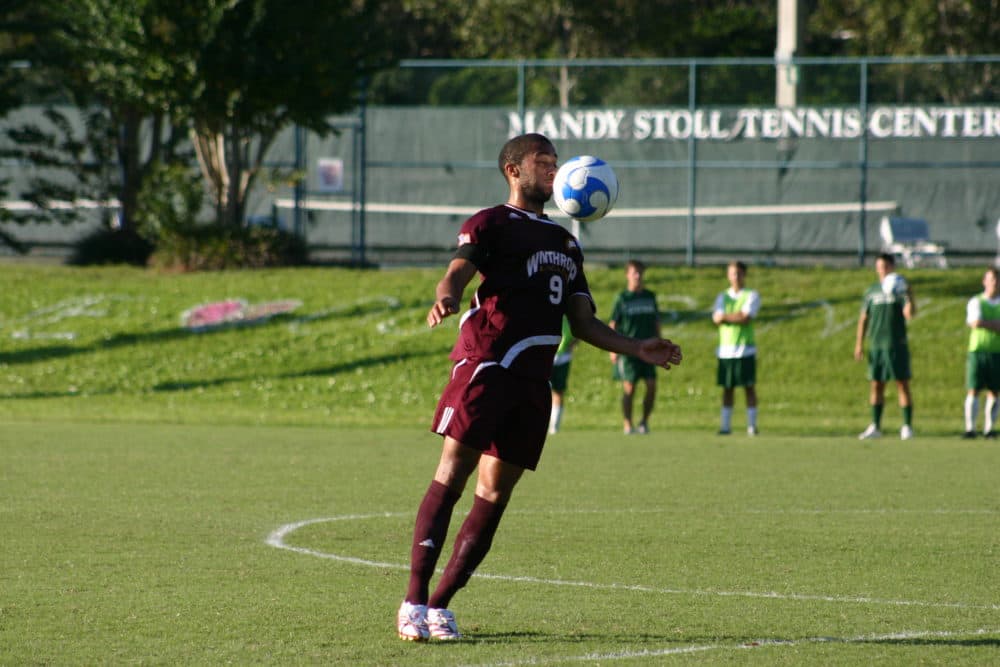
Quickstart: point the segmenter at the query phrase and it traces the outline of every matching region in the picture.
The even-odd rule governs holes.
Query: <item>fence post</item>
[[[362,77],[359,83],[359,162],[358,168],[360,176],[357,198],[359,205],[355,206],[358,216],[356,248],[354,253],[356,263],[362,267],[366,264],[366,196],[367,160],[367,77]]]
[[[303,207],[308,176],[306,171],[305,130],[297,124],[294,130],[294,158],[295,170],[300,176],[296,178],[293,193],[294,200],[293,215],[293,226],[294,234],[304,238]],[[273,220],[277,225],[277,216]]]
[[[697,97],[696,91],[697,81],[697,62],[693,59],[689,64],[689,85],[688,106],[692,123],[688,137],[687,192],[688,205],[687,220],[687,235],[686,264],[693,267],[695,263],[695,246],[696,218],[695,214],[697,183],[697,146],[694,128],[694,119]]]
[[[859,184],[859,200],[860,204],[859,217],[859,236],[858,259],[859,266],[864,266],[866,251],[866,211],[869,149],[868,112],[868,95],[867,91],[868,79],[868,59],[863,59],[860,63],[860,80],[859,103],[863,126],[861,139],[859,161],[860,165]]]

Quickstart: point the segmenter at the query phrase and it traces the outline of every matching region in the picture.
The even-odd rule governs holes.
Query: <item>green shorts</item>
[[[560,393],[565,392],[568,386],[568,379],[571,365],[571,361],[566,363],[554,365],[551,374],[550,383],[553,391]]]
[[[868,355],[869,369],[868,376],[870,381],[885,382],[891,380],[903,381],[911,379],[910,356],[908,347],[904,346],[870,349]]]
[[[727,389],[743,386],[754,386],[756,378],[756,356],[737,358],[718,358],[717,373],[717,384]]]
[[[639,379],[655,379],[656,375],[656,367],[635,357],[630,357],[623,355],[618,355],[617,360],[613,366],[613,371],[612,376],[614,380],[629,382],[634,384]]]
[[[977,351],[968,353],[967,357],[966,378],[966,388],[975,391],[986,389],[992,392],[1000,392],[1000,353]]]

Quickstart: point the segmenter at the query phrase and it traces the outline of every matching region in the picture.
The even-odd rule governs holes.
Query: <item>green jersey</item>
[[[625,290],[620,293],[615,301],[610,319],[615,325],[615,330],[624,335],[642,339],[658,336],[658,328],[660,317],[654,293],[647,289],[642,289],[637,292]]]
[[[862,311],[866,316],[866,331],[871,349],[888,349],[907,346],[906,320],[902,310],[908,298],[906,294],[888,293],[884,292],[880,283],[876,281],[865,293],[862,307]]]
[[[555,354],[554,364],[559,365],[567,363],[572,360],[572,353],[573,343],[575,342],[568,319],[564,317],[562,323],[562,335],[561,340]]]
[[[991,300],[987,298],[985,293],[972,298],[967,307],[967,322],[971,323],[980,320],[1000,320],[1000,298]],[[1000,353],[1000,333],[982,327],[978,327],[971,330],[970,334],[968,352],[981,352]]]

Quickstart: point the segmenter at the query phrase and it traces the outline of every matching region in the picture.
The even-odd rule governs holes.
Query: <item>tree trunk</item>
[[[205,125],[195,124],[190,131],[191,141],[194,146],[200,169],[214,202],[217,222],[222,223],[228,206],[229,189],[229,173],[226,166],[225,143],[224,133],[214,131]]]
[[[134,231],[134,224],[135,214],[138,204],[138,197],[142,182],[142,175],[140,155],[140,130],[143,119],[141,115],[131,110],[126,110],[121,115],[119,128],[120,136],[118,144],[119,162],[121,169],[120,191],[119,196],[120,210],[118,220],[118,224],[121,231]]]

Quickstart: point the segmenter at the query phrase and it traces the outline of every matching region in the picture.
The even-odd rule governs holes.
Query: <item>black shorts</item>
[[[977,392],[986,389],[992,392],[1000,391],[1000,353],[977,351],[970,351],[967,355],[966,380],[966,388]]]
[[[911,380],[910,354],[907,346],[898,346],[890,348],[878,348],[870,349],[868,355],[868,379],[877,382],[886,382],[890,380],[902,381]]]
[[[640,379],[650,380],[656,378],[656,366],[638,358],[619,354],[612,370],[612,379],[627,382],[634,384]]]
[[[479,364],[460,362],[453,369],[451,378],[438,403],[431,430],[503,461],[533,471],[539,462],[547,432],[551,409],[551,390],[548,380],[519,377],[496,363]]]
[[[721,386],[726,389],[743,386],[747,387],[754,386],[756,381],[756,355],[747,357],[718,359],[717,368],[717,385]]]
[[[572,362],[570,361],[560,364],[554,364],[550,381],[552,390],[560,393],[564,393],[568,387],[568,380]]]

